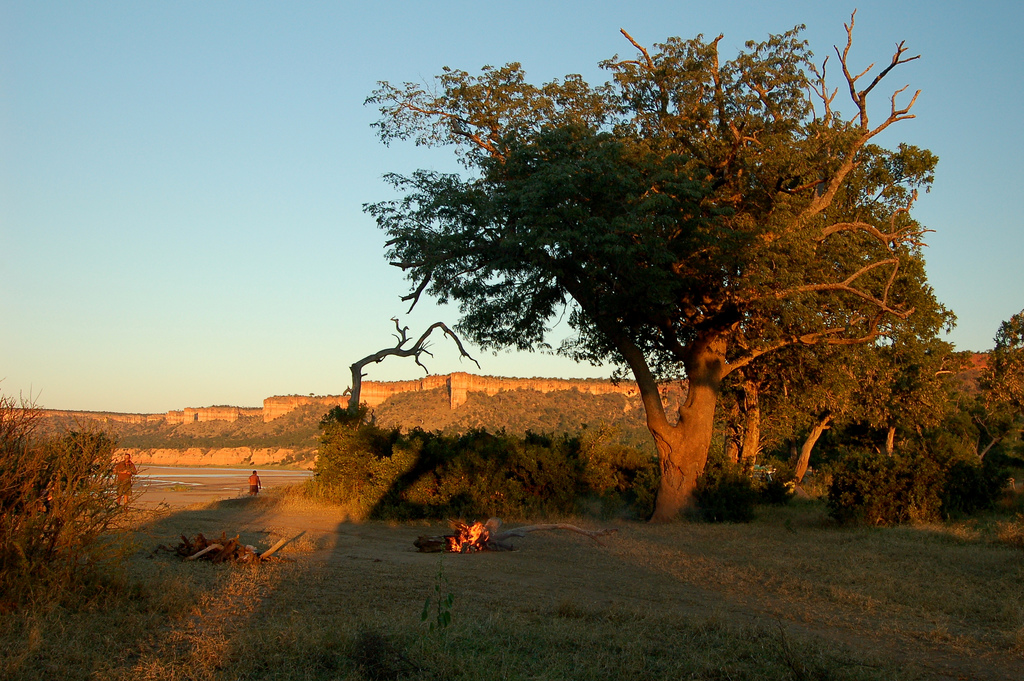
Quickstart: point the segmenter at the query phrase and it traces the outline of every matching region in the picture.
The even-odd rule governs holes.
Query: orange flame
[[[476,522],[471,525],[456,523],[453,527],[456,533],[454,536],[447,537],[447,552],[468,553],[485,550],[490,536],[489,529],[482,523]]]

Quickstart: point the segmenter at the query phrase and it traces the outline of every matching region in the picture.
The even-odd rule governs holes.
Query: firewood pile
[[[491,518],[485,523],[476,522],[471,524],[460,522],[451,523],[454,534],[434,536],[420,536],[413,543],[419,552],[434,553],[438,552],[469,553],[484,551],[509,551],[514,550],[511,539],[517,537],[525,537],[529,532],[559,530],[571,531],[589,537],[600,544],[599,538],[615,533],[616,529],[587,530],[570,524],[560,523],[538,524],[503,530],[501,518]]]
[[[199,532],[192,541],[186,535],[180,535],[182,541],[173,549],[161,544],[156,550],[170,551],[188,561],[203,560],[215,563],[229,562],[236,563],[258,563],[269,559],[291,539],[283,538],[272,547],[260,553],[255,546],[242,544],[238,535],[230,539],[222,532],[220,538],[209,539]]]

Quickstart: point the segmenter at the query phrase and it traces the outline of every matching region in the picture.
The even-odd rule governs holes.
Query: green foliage
[[[384,518],[430,518],[484,516],[520,517],[528,515],[572,513],[586,509],[596,499],[600,512],[637,516],[648,512],[652,501],[655,463],[651,457],[603,440],[601,434],[579,437],[527,434],[522,437],[476,429],[451,435],[415,429],[407,433],[364,422],[325,420],[314,488],[317,495],[350,505],[362,516]]]
[[[470,172],[466,177],[426,170],[387,177],[401,197],[365,206],[388,236],[386,258],[407,273],[413,305],[424,294],[460,305],[459,330],[483,348],[545,348],[554,320],[565,317],[573,333],[556,350],[574,360],[615,364],[631,372],[647,395],[650,421],[661,442],[709,442],[715,401],[725,376],[791,346],[867,344],[914,315],[943,317],[926,280],[921,252],[925,230],[909,213],[917,192],[931,187],[937,157],[905,143],[890,151],[871,143],[875,135],[908,116],[916,96],[893,94],[883,121],[869,121],[867,96],[892,68],[908,60],[900,47],[894,62],[862,91],[854,83],[862,69],[839,56],[858,114],[845,121],[832,106],[834,93],[797,28],[746,44],[732,59],[720,54],[718,40],[670,38],[629,58],[603,61],[609,81],[593,87],[575,75],[534,87],[516,62],[476,74],[445,68],[432,87],[382,83],[367,101],[381,106],[377,128],[383,142],[410,139],[425,145],[453,145]],[[657,399],[656,377],[684,374],[706,389],[685,404],[677,426],[667,422]],[[663,446],[667,472],[704,460],[704,452]],[[672,517],[689,490],[668,484],[657,515]]]
[[[989,458],[982,465],[964,460],[954,461],[945,472],[945,480],[941,494],[942,512],[944,517],[962,517],[991,509],[1002,495],[1009,476],[1005,469],[996,466]]]
[[[753,521],[755,515],[755,506],[759,500],[759,494],[754,488],[750,475],[737,466],[727,461],[710,461],[698,483],[694,494],[701,517],[708,522],[730,522],[741,523]]]
[[[451,611],[455,598],[455,594],[449,591],[449,584],[443,568],[444,551],[439,555],[437,572],[433,590],[433,594],[427,596],[421,614],[420,621],[426,623],[430,617],[432,600],[435,605],[435,613],[433,619],[429,624],[428,630],[432,632],[436,630],[441,631],[445,630],[452,624],[452,615]]]
[[[795,486],[792,475],[788,475],[780,470],[768,480],[755,481],[754,488],[758,495],[759,503],[776,506],[786,505],[793,497],[795,492]],[[788,472],[792,473],[792,469]]]
[[[989,357],[989,368],[983,373],[982,383],[983,389],[987,392],[990,403],[997,404],[1019,416],[1024,414],[1024,310],[1002,323],[995,338],[995,346]]]
[[[117,503],[112,487],[114,440],[102,432],[80,431],[42,438],[35,433],[37,414],[34,410],[17,407],[11,398],[0,396],[0,604],[55,597],[78,588],[95,577],[94,567],[118,552],[108,533],[125,511]]]
[[[139,424],[107,422],[103,427],[117,437],[120,447],[145,449],[168,448],[172,449],[193,447],[206,448],[241,447],[264,448],[290,448],[302,452],[312,452],[316,447],[318,435],[318,422],[323,414],[323,405],[303,405],[271,421],[265,422],[261,416],[244,416],[233,422],[225,421],[213,421],[169,424],[164,421]],[[57,429],[66,428],[67,424],[56,423]]]
[[[573,434],[588,430],[611,428],[615,433],[614,441],[627,447],[654,454],[654,448],[644,420],[643,409],[638,398],[617,394],[591,394],[575,390],[544,393],[533,390],[510,390],[491,395],[475,392],[469,393],[467,401],[455,409],[451,408],[446,388],[400,393],[374,408],[374,419],[382,427],[400,427],[406,431],[418,428],[427,431],[440,431],[452,435],[476,428],[485,428],[491,432],[504,431],[518,436],[530,431],[537,433]]]
[[[909,522],[937,520],[941,511],[941,491],[945,478],[944,471],[934,460],[921,454],[896,453],[889,455],[877,452],[852,451],[831,467],[832,479],[828,494],[829,514],[841,523],[860,522],[875,525],[891,525]]]

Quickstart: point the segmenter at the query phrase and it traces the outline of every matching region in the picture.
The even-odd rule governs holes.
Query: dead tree
[[[352,381],[348,410],[352,413],[356,412],[360,403],[361,381],[365,375],[362,370],[369,363],[379,363],[389,356],[406,357],[413,357],[416,363],[429,375],[429,371],[421,361],[421,355],[433,356],[428,349],[427,341],[432,332],[436,329],[441,329],[446,337],[450,337],[459,349],[461,357],[465,357],[471,360],[480,369],[479,363],[467,352],[458,336],[442,322],[434,322],[411,346],[405,347],[410,340],[407,327],[400,326],[398,318],[392,318],[396,328],[397,333],[393,334],[397,341],[395,346],[382,349],[350,365]]]

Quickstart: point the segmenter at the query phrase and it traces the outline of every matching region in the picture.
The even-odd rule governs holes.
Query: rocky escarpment
[[[447,375],[429,375],[419,379],[403,381],[362,381],[361,399],[371,410],[395,395],[410,392],[424,392],[443,388],[448,394],[449,408],[454,410],[466,403],[469,393],[479,393],[491,396],[507,391],[528,390],[544,393],[572,391],[593,395],[619,394],[635,398],[639,393],[634,381],[613,382],[599,379],[512,378],[476,375],[463,372],[457,372]],[[171,425],[212,422],[235,422],[241,419],[257,417],[268,423],[286,415],[301,407],[316,405],[329,409],[335,406],[347,406],[348,398],[346,394],[321,396],[289,395],[268,397],[263,400],[263,406],[250,408],[230,406],[190,407],[161,414],[128,414],[105,412],[45,410],[45,416],[78,419],[86,419],[109,423],[149,424],[162,422]],[[685,392],[685,382],[664,383],[661,388],[663,394]]]
[[[91,420],[115,437],[139,464],[199,466],[255,466],[283,465],[311,467],[317,451],[320,417],[333,406],[347,406],[348,396],[291,395],[266,397],[261,408],[217,406],[176,410],[161,414],[120,414],[108,412],[84,412],[48,411],[44,413],[54,432],[81,427]],[[447,375],[433,375],[409,381],[364,381],[361,394],[364,402],[392,425],[434,429],[492,427],[513,431],[522,426],[535,430],[572,431],[594,420],[593,410],[601,411],[599,421],[634,420],[632,413],[639,407],[638,392],[634,382],[622,381],[491,377],[458,372]],[[685,397],[685,383],[664,383],[662,390],[670,402]],[[557,416],[570,411],[573,416]]]

